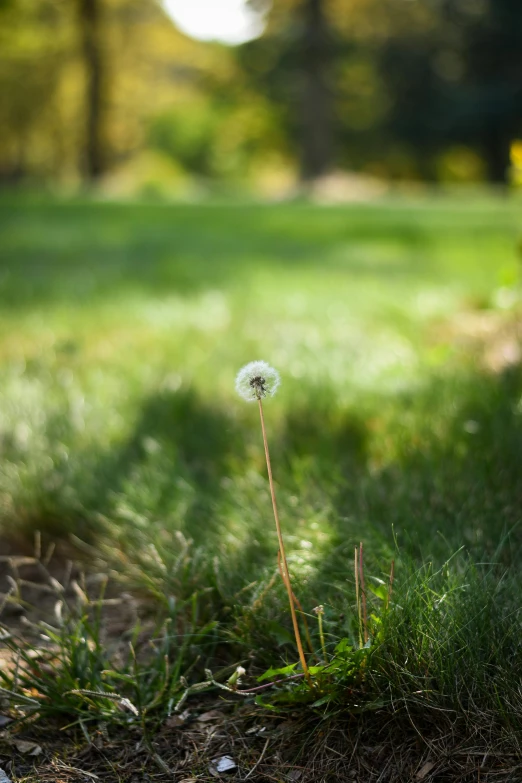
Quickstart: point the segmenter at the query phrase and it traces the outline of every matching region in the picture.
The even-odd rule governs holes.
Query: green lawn
[[[383,709],[402,697],[412,710],[455,711],[471,737],[480,715],[488,716],[513,753],[522,722],[517,686],[522,670],[518,639],[521,532],[522,376],[513,356],[519,280],[520,202],[489,198],[398,198],[370,205],[323,207],[304,204],[252,205],[119,204],[3,197],[0,201],[0,511],[3,533],[23,546],[40,529],[45,540],[79,539],[94,547],[99,565],[117,571],[128,587],[147,591],[167,615],[176,602],[192,601],[191,634],[204,627],[199,654],[217,668],[251,655],[253,673],[296,659],[282,585],[266,588],[276,569],[276,544],[257,410],[234,395],[235,372],[250,359],[266,359],[282,374],[281,392],[264,406],[282,521],[297,592],[306,612],[323,603],[328,654],[343,637],[357,646],[358,625],[353,578],[353,546],[365,542],[367,579],[386,580],[392,558],[396,560],[395,596],[365,673],[364,700]],[[353,711],[353,704],[335,692],[335,712]],[[67,687],[98,687],[87,677],[83,685],[73,678]],[[313,615],[312,644],[319,644]],[[372,609],[383,615],[376,597]]]

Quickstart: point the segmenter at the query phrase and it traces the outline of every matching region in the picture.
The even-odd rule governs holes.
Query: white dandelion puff
[[[235,387],[238,394],[245,400],[249,402],[253,402],[275,394],[280,384],[280,377],[278,372],[265,361],[259,360],[251,362],[243,367],[237,374]]]

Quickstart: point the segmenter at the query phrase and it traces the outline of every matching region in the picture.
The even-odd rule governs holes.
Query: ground
[[[0,440],[0,510],[4,544],[4,595],[12,588],[2,616],[8,651],[4,657],[5,715],[15,719],[34,711],[31,721],[4,735],[0,758],[12,780],[213,780],[212,759],[229,754],[238,766],[226,776],[249,780],[522,781],[518,759],[522,710],[518,688],[522,665],[519,649],[521,398],[518,200],[468,193],[464,196],[394,197],[369,205],[119,204],[24,195],[0,199]],[[277,570],[277,553],[257,410],[234,395],[234,375],[243,364],[261,357],[278,368],[282,389],[264,406],[277,492],[294,585],[310,628],[310,662],[317,666],[317,694],[294,680],[269,688],[256,701],[212,688],[189,695],[183,720],[174,708],[187,686],[203,682],[208,667],[222,684],[239,663],[247,670],[242,688],[258,687],[258,676],[297,661],[284,593]],[[353,569],[354,547],[364,541],[370,638],[368,649],[360,649],[361,625]],[[33,758],[16,750],[14,738],[37,741],[43,752]],[[324,605],[324,646],[312,608]],[[81,689],[113,694],[112,699],[70,694]],[[138,703],[139,720],[114,695]],[[24,565],[12,557],[33,555],[37,530],[37,559]],[[390,602],[386,598],[392,560],[396,571]]]

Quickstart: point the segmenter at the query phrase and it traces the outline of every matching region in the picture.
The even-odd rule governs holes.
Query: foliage
[[[93,67],[81,43],[85,27],[76,3],[14,2],[0,4],[0,84],[4,98],[0,113],[5,138],[0,157],[0,178],[6,183],[31,180],[75,183],[83,174],[90,133],[99,136],[110,190],[120,192],[141,186],[131,163],[148,158],[143,151],[162,150],[189,176],[257,183],[289,179],[303,155],[312,125],[328,165],[396,179],[433,179],[457,176],[468,181],[487,176],[492,182],[505,182],[510,170],[510,145],[522,134],[519,80],[522,25],[518,0],[488,0],[482,3],[428,2],[398,3],[393,0],[279,0],[268,11],[266,31],[259,39],[235,48],[194,41],[181,34],[158,3],[151,0],[95,0],[101,27],[95,42],[99,72],[94,104],[89,70]],[[316,9],[325,26],[316,47],[312,11]],[[101,107],[94,131],[90,112],[94,105]],[[459,158],[447,172],[448,152]]]

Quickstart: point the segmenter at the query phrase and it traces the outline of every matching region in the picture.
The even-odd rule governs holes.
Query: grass
[[[353,771],[361,781],[412,779],[424,769],[424,780],[516,780],[521,728],[519,623],[521,531],[519,466],[522,448],[522,376],[518,362],[519,204],[516,200],[399,199],[367,206],[117,204],[5,196],[0,201],[0,439],[0,519],[12,551],[30,553],[35,530],[84,562],[69,572],[60,558],[9,565],[13,591],[5,610],[19,602],[37,627],[4,620],[16,667],[3,672],[13,717],[32,714],[31,729],[66,726],[70,743],[94,742],[100,732],[138,734],[148,761],[135,754],[120,779],[109,764],[102,779],[131,780],[134,773],[167,775],[161,764],[177,769],[177,753],[161,740],[167,722],[179,718],[179,732],[198,749],[183,774],[205,779],[214,745],[174,710],[186,689],[212,677],[223,685],[239,663],[248,670],[242,689],[258,687],[256,678],[272,668],[283,681],[297,656],[276,559],[277,546],[256,411],[234,396],[234,375],[245,362],[262,357],[279,369],[284,382],[265,409],[279,508],[295,591],[309,620],[318,694],[297,679],[240,699],[214,686],[189,692],[184,707],[207,709],[211,698],[245,728],[239,748],[231,728],[221,744],[261,781],[306,766],[301,780],[344,780]],[[353,569],[353,548],[363,540],[371,633],[370,645],[361,651]],[[260,716],[271,722],[271,745],[246,729]],[[396,578],[389,610],[382,599],[392,558],[396,559]],[[13,780],[35,780],[20,761],[12,769]],[[38,775],[57,775],[47,750]],[[320,635],[315,606],[323,604],[324,648]],[[98,575],[111,577],[102,603]],[[285,716],[293,728],[293,740],[278,726]],[[34,617],[28,607],[31,589],[37,597]],[[122,739],[118,760],[130,752]],[[105,692],[106,697],[72,691]]]

